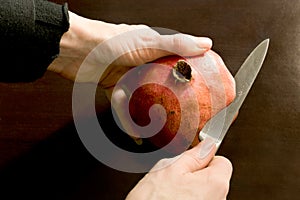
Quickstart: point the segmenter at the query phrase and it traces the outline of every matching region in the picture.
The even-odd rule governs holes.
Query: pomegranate
[[[137,125],[143,127],[155,122],[157,126],[161,126],[160,130],[152,136],[147,138],[157,147],[163,147],[167,145],[172,141],[172,152],[182,146],[193,146],[199,143],[198,134],[207,121],[222,109],[231,103],[235,97],[235,84],[234,79],[226,67],[220,56],[211,50],[200,56],[191,57],[169,56],[161,58],[143,66],[137,68],[134,73],[128,72],[119,82],[128,95],[129,99],[129,112],[132,119]],[[157,104],[161,107],[152,107]],[[137,133],[143,137],[143,133]]]

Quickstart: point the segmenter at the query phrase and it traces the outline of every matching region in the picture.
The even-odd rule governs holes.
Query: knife
[[[252,85],[255,80],[257,75],[261,68],[267,52],[269,44],[269,39],[266,39],[259,44],[250,54],[241,66],[234,78],[236,85],[236,96],[233,102],[228,106],[223,109],[219,112],[207,122],[200,132],[199,135],[200,140],[203,140],[207,137],[211,139],[216,143],[218,149],[235,117],[243,103]]]

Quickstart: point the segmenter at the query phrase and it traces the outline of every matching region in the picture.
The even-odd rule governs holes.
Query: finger
[[[134,51],[132,51],[125,56],[127,62],[137,65],[143,64],[157,59],[162,57],[171,55],[190,56],[195,56],[200,55],[211,49],[212,45],[212,40],[206,37],[197,37],[181,33],[173,35],[157,35],[156,32],[147,30],[141,39],[137,42],[134,40],[137,46],[136,46]],[[124,57],[118,58],[118,62],[124,62]],[[134,32],[137,38],[139,32],[142,30],[139,30]]]
[[[237,111],[232,121],[232,123],[234,123],[238,116],[239,112],[240,111]]]
[[[214,156],[217,150],[215,141],[209,138],[207,138],[193,148],[183,153],[181,156],[172,166],[174,169],[183,173],[195,172],[196,171],[204,168],[207,166]]]
[[[111,95],[111,103],[120,121],[120,123],[119,127],[123,129],[124,133],[125,132],[133,138],[137,144],[141,144],[142,141],[138,134],[134,131],[132,126],[130,120],[128,120],[130,117],[126,111],[126,110],[128,106],[128,99],[126,94],[124,90],[120,88],[115,88]],[[109,92],[113,91],[112,90],[108,91]]]
[[[224,177],[224,179],[230,179],[230,178],[232,174],[233,169],[232,164],[228,159],[222,156],[215,156],[211,162],[209,164],[207,168],[213,170],[219,176]]]
[[[120,34],[119,39],[113,40],[117,42],[115,45],[124,47],[120,49],[125,49],[130,50],[123,54],[118,59],[114,61],[114,65],[131,66],[135,66],[139,65],[158,59],[158,58],[170,55],[191,56],[201,55],[207,51],[212,47],[212,40],[206,37],[197,37],[186,34],[181,33],[170,35],[161,35],[149,27],[145,26],[141,26],[141,28],[137,28],[127,32],[124,34]],[[116,51],[115,49],[112,51]]]
[[[213,159],[206,168],[203,169],[194,173],[195,176],[199,176],[199,178],[202,178],[203,176],[207,176],[207,185],[210,185],[211,188],[215,188],[212,190],[217,191],[214,196],[218,199],[225,199],[229,191],[230,184],[230,180],[232,175],[232,165],[230,161],[224,157],[220,156],[215,156]]]
[[[150,172],[154,172],[159,170],[164,169],[167,167],[171,166],[181,155],[177,155],[177,156],[170,158],[165,158],[158,161],[153,167],[150,171]]]
[[[211,161],[206,168],[200,171],[194,173],[197,174],[198,174],[202,176],[203,173],[207,173],[209,171],[210,176],[214,179],[214,178],[220,180],[229,181],[232,175],[233,168],[231,162],[226,158],[222,156],[215,156]]]
[[[197,37],[186,34],[179,33],[181,34],[169,35],[162,35],[160,36],[158,41],[161,46],[161,48],[169,51],[174,54],[177,54],[183,56],[193,56],[200,55],[211,49],[212,45],[212,41],[210,38],[204,37]]]

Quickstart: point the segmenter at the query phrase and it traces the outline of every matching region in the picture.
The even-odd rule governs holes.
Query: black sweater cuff
[[[59,43],[63,33],[67,31],[69,27],[69,18],[67,6],[67,2],[63,6],[53,3],[45,1],[35,1],[35,38],[39,41],[44,45],[40,45],[41,50],[44,51],[44,54],[50,53],[53,58],[57,57],[59,53]]]
[[[12,82],[23,81],[32,81],[42,76],[51,62],[59,55],[59,45],[61,37],[69,29],[69,21],[67,4],[61,5],[42,0],[0,0],[0,41],[3,45],[1,47],[1,59],[2,61],[0,65],[0,81]]]

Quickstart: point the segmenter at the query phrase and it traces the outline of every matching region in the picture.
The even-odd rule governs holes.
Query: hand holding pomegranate
[[[47,69],[53,71],[69,79],[84,82],[99,82],[102,87],[111,89],[120,77],[131,68],[170,54],[176,50],[181,52],[186,55],[199,55],[211,48],[212,42],[209,38],[201,37],[196,37],[184,34],[162,35],[148,26],[144,25],[113,24],[82,17],[70,11],[69,10],[70,24],[70,28],[62,37],[60,44],[60,54]],[[104,74],[99,81],[99,75],[105,70]],[[81,64],[87,59],[84,66]],[[107,65],[109,65],[108,69],[104,70]],[[121,52],[127,52],[121,56]],[[80,74],[77,73],[80,67]]]

